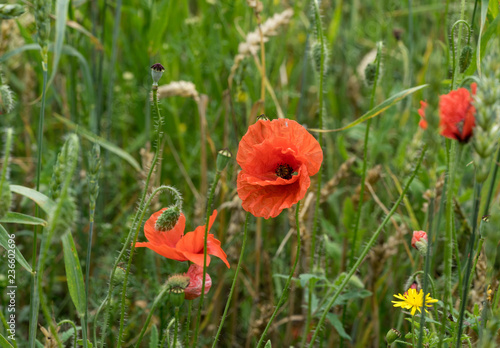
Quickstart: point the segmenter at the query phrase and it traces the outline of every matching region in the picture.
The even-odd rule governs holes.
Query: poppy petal
[[[161,245],[167,245],[174,248],[177,243],[182,237],[184,233],[186,219],[182,212],[177,223],[171,230],[167,231],[160,231],[156,230],[155,226],[156,222],[160,216],[168,208],[164,208],[159,211],[151,215],[151,216],[146,222],[144,226],[144,232],[145,236],[150,243]]]

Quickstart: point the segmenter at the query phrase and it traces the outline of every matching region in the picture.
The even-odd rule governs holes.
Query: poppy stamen
[[[276,169],[275,172],[277,176],[287,180],[291,179],[294,171],[292,167],[290,165],[286,164],[280,163]]]

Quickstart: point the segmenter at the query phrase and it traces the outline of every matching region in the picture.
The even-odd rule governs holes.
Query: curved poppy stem
[[[124,329],[124,321],[125,307],[126,293],[128,282],[128,278],[130,271],[132,261],[139,232],[141,228],[142,224],[146,211],[146,209],[142,209],[138,222],[135,229],[134,238],[131,246],[129,258],[123,281],[121,297],[120,328],[117,343],[118,347],[121,345],[121,341]],[[181,201],[180,193],[172,187],[168,186],[160,186],[154,190],[148,198],[144,206],[146,207],[149,206],[154,197],[159,193],[168,190],[174,193],[176,198],[176,202]],[[113,282],[113,279],[110,280]]]
[[[140,347],[143,337],[149,325],[149,323],[151,319],[156,308],[163,298],[166,293],[170,290],[169,287],[165,286],[163,288],[157,296],[153,303],[152,307],[151,308],[141,331],[138,339],[135,346],[136,348]],[[176,313],[178,313],[178,308],[176,308]]]
[[[424,144],[419,159],[418,159],[414,170],[402,192],[390,211],[374,233],[355,263],[326,306],[314,332],[308,348],[312,348],[319,332],[324,323],[327,315],[337,299],[346,286],[350,279],[364,260],[370,250],[375,243],[383,229],[399,206],[410,186],[417,174],[427,149],[427,144]]]
[[[229,309],[232,297],[236,283],[244,253],[247,239],[248,224],[250,216],[250,212],[247,212],[246,215],[244,229],[244,234],[238,263],[233,280],[229,295],[226,304],[222,318],[216,335],[213,343],[211,348],[215,348],[218,342],[218,338],[220,334]]]
[[[297,243],[295,259],[294,263],[286,283],[280,298],[273,313],[262,334],[258,343],[257,348],[261,347],[271,324],[276,316],[278,312],[281,307],[285,302],[287,298],[291,281],[294,274],[299,259],[299,255],[301,246],[301,239],[299,223],[299,216],[300,200],[296,207],[296,217]]]
[[[201,316],[201,312],[204,300],[205,290],[206,271],[207,265],[207,243],[211,209],[216,186],[221,176],[221,172],[217,171],[209,195],[207,204],[205,225],[204,244],[204,256],[203,271],[202,286],[199,305],[196,320],[194,339],[193,347],[196,347],[198,338],[199,331],[199,327]]]

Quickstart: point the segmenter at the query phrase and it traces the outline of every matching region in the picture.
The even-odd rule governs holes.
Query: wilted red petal
[[[199,266],[195,264],[192,264],[185,275],[189,276],[190,280],[189,286],[184,290],[185,294],[185,299],[190,300],[194,299],[200,296],[201,294],[203,282],[203,266]],[[205,289],[204,293],[207,294],[212,286],[212,281],[210,275],[206,272],[205,279]]]

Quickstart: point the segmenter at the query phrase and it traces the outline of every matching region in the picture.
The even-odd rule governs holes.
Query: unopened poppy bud
[[[160,63],[156,63],[151,66],[151,70],[153,82],[153,86],[158,86],[158,82],[162,76],[165,69]]]
[[[323,71],[325,70],[324,66],[325,67],[327,63],[327,58],[328,60],[326,45],[323,44],[323,49],[321,43],[322,42],[317,41],[312,45],[311,50],[311,57],[313,62],[313,66],[317,73],[320,73],[321,69],[321,56],[323,53]]]
[[[199,266],[195,264],[192,264],[185,275],[189,277],[190,281],[189,280],[189,285],[184,291],[186,300],[191,300],[201,296],[203,285],[203,267]],[[212,281],[210,276],[207,272],[205,275],[205,282],[204,293],[207,294],[212,286]]]
[[[227,149],[223,149],[219,151],[217,156],[216,165],[217,171],[222,172],[220,171],[224,170],[232,156],[231,152]]]
[[[386,340],[388,344],[390,344],[394,343],[397,339],[401,337],[401,333],[397,330],[393,328],[392,328],[387,332],[386,336]]]
[[[123,267],[119,266],[117,266],[113,278],[113,282],[114,286],[116,286],[122,284],[125,278],[126,271]]]
[[[466,45],[462,50],[460,55],[459,62],[460,73],[463,73],[469,66],[471,62],[472,56],[472,50],[471,46],[467,45]]]
[[[155,224],[155,229],[158,231],[168,231],[172,229],[177,223],[180,217],[181,212],[178,206],[171,206],[166,209],[158,218]]]
[[[375,63],[369,63],[366,67],[364,72],[366,84],[369,86],[373,85],[376,75],[376,71],[377,67]]]
[[[417,245],[417,242],[420,242],[422,244],[426,243],[425,244],[425,248],[427,245],[428,240],[427,233],[424,231],[414,231],[413,234],[411,242],[412,247],[416,248],[418,251],[419,249]]]
[[[355,275],[353,275],[349,280],[348,284],[358,289],[362,289],[364,288],[364,284],[363,283],[359,277]]]

